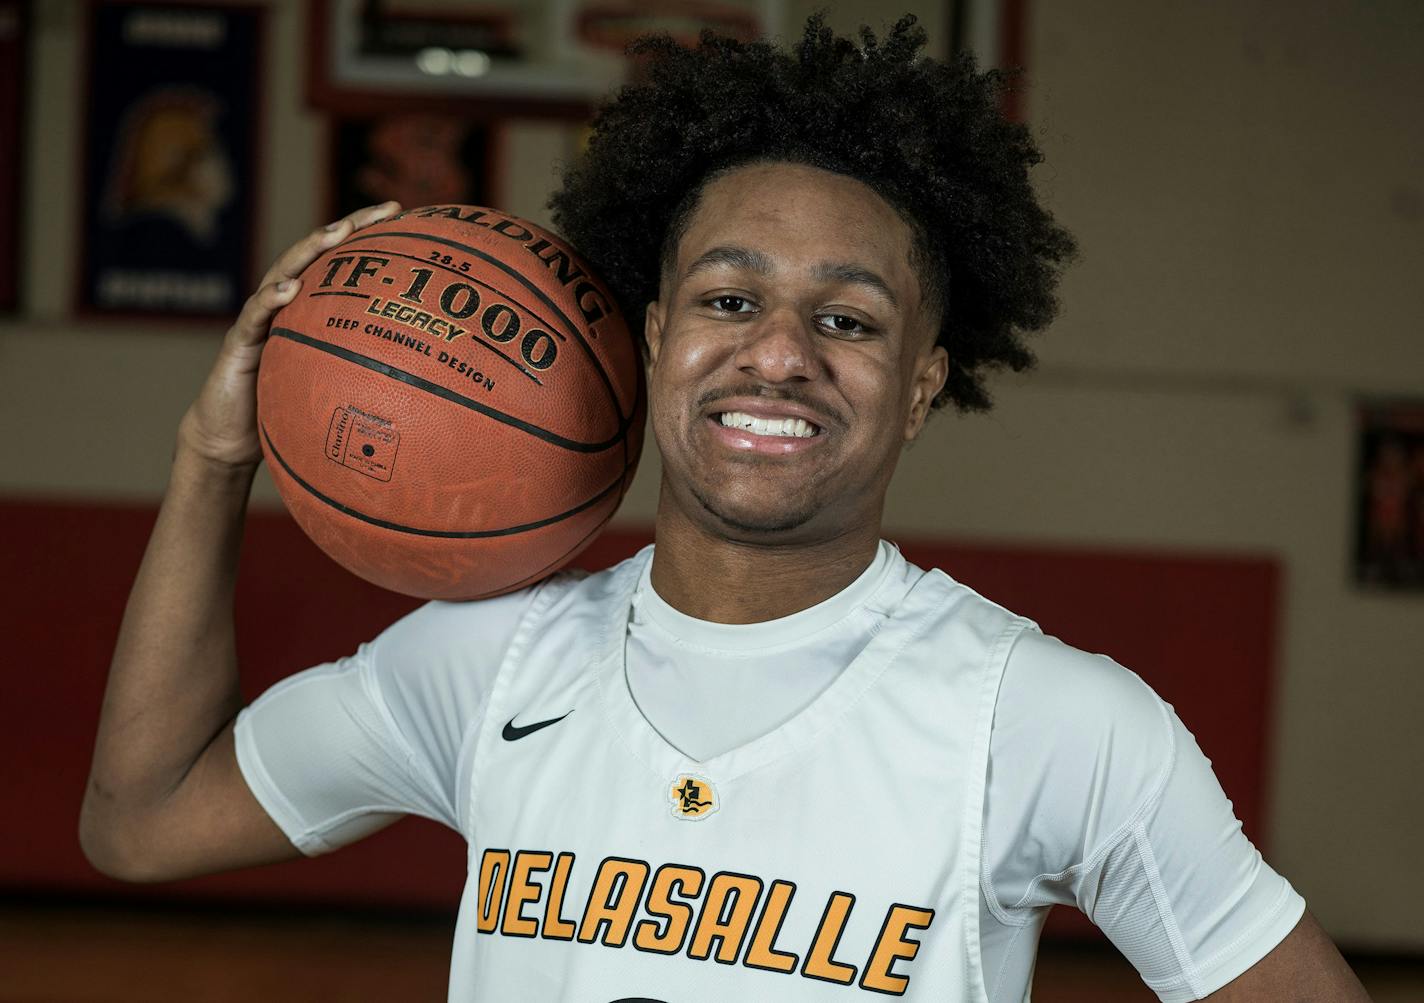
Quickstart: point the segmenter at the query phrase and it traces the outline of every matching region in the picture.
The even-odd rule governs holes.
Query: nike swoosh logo
[[[571,710],[563,716],[516,728],[513,717],[504,725],[502,732],[503,739],[507,741],[516,741],[563,720],[573,712]]]

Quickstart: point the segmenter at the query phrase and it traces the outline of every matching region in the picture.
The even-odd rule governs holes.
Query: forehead
[[[915,283],[910,264],[912,234],[909,226],[883,198],[867,185],[851,177],[805,165],[774,163],[748,165],[719,176],[706,184],[676,250],[678,273],[707,248],[725,244],[751,247],[772,257],[779,266],[792,268],[830,258],[848,261],[875,269],[891,281]]]

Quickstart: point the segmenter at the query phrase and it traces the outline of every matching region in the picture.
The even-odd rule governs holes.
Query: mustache
[[[781,401],[800,405],[842,426],[846,424],[844,417],[839,410],[794,387],[774,388],[761,384],[752,384],[736,387],[719,387],[703,393],[696,401],[698,410],[708,410],[713,405],[724,400],[755,397],[770,401]]]

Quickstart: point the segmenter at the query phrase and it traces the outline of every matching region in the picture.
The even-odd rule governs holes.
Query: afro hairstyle
[[[703,30],[696,48],[684,47],[665,35],[644,36],[629,47],[640,73],[597,111],[585,153],[565,170],[561,187],[549,200],[555,224],[607,281],[632,328],[641,335],[645,308],[659,296],[659,283],[708,181],[739,166],[760,162],[795,162],[847,175],[869,186],[905,219],[913,234],[913,259],[926,303],[939,319],[937,341],[949,354],[949,379],[932,404],[972,411],[990,408],[983,374],[994,367],[1022,371],[1035,363],[1023,337],[1048,325],[1058,309],[1054,291],[1062,268],[1074,255],[1074,241],[1038,203],[1027,170],[1042,159],[1026,127],[1003,118],[998,99],[1011,78],[997,71],[980,72],[968,53],[942,62],[921,55],[927,36],[911,14],[900,19],[881,40],[862,27],[858,41],[834,34],[820,13],[809,18],[800,42],[787,50],[767,41],[743,42]]]

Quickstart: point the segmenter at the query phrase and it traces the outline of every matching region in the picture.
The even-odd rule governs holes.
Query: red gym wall
[[[108,880],[90,869],[77,844],[77,821],[108,664],[128,590],[157,512],[155,508],[12,501],[0,501],[0,534],[8,572],[0,581],[6,660],[0,714],[0,759],[11,776],[9,824],[0,829],[0,892],[73,892],[86,895],[452,908],[463,887],[464,849],[460,837],[432,823],[412,819],[332,856],[163,886],[131,886]],[[897,539],[911,561],[940,568],[1077,647],[1108,654],[1138,673],[1175,707],[1208,755],[1250,838],[1264,846],[1266,755],[1280,575],[1274,559],[1041,548]],[[248,699],[289,673],[346,654],[418,603],[366,584],[334,565],[306,539],[284,512],[250,516],[237,596],[238,642]],[[649,530],[606,532],[577,562],[588,569],[608,566],[649,542]]]

